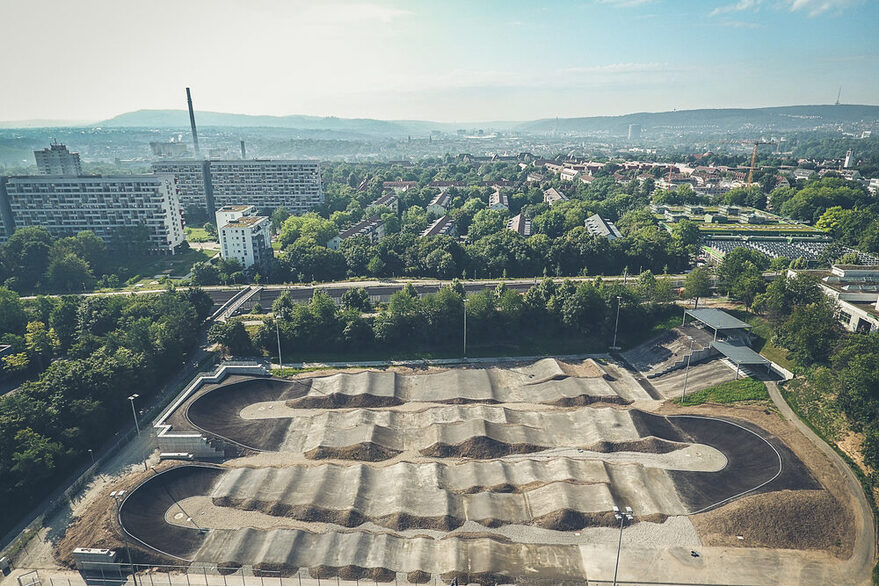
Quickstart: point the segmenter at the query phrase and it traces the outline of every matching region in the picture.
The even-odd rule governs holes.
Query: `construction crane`
[[[767,141],[759,140],[753,142],[754,147],[753,149],[749,172],[747,180],[747,187],[750,188],[752,184],[755,167],[756,158],[759,146],[766,144],[778,144],[774,141]]]

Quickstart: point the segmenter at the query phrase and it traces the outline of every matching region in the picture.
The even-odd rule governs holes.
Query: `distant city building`
[[[181,158],[186,156],[189,154],[189,150],[186,144],[174,141],[168,142],[154,142],[150,142],[150,147],[152,155],[157,158]]]
[[[520,213],[507,221],[507,229],[515,232],[525,237],[530,237],[532,233],[531,219]]]
[[[489,195],[489,209],[496,210],[509,210],[509,199],[507,195],[503,193],[499,190],[496,190]]]
[[[585,226],[588,232],[593,235],[603,237],[609,240],[614,240],[622,237],[622,235],[613,222],[602,218],[599,214],[594,214],[585,220]]]
[[[3,221],[5,239],[17,229],[29,226],[43,226],[55,238],[74,236],[81,231],[90,230],[110,244],[120,229],[144,225],[149,233],[148,247],[153,253],[172,254],[184,240],[184,235],[180,204],[174,177],[169,175],[129,175],[125,176],[42,176],[0,177],[0,211]]]
[[[437,219],[421,233],[421,237],[444,235],[449,235],[453,236],[457,234],[455,222],[452,220],[451,216],[446,215]]]
[[[228,260],[237,260],[245,270],[255,265],[264,265],[273,255],[270,236],[271,221],[269,217],[253,215],[256,211],[254,206],[225,206],[216,213],[221,256]]]
[[[54,142],[49,147],[38,151],[34,151],[35,160],[39,175],[68,176],[77,176],[82,175],[81,163],[79,154],[74,152],[69,152],[65,145]]]
[[[544,202],[551,206],[560,201],[565,201],[569,198],[554,188],[550,188],[544,191]]]
[[[844,161],[843,168],[848,169],[854,167],[854,163],[853,152],[852,150],[848,150]]]
[[[397,193],[407,192],[409,188],[416,188],[419,184],[415,181],[384,181],[383,184],[383,189],[393,189]]]
[[[399,213],[399,197],[394,191],[389,191],[371,203],[370,203],[369,207],[378,206],[384,206],[392,209],[395,213]]]
[[[536,172],[529,172],[525,180],[531,183],[542,183],[545,179],[544,175]]]
[[[219,208],[226,205],[254,205],[259,209],[272,210],[283,207],[293,214],[306,213],[323,202],[319,162],[313,161],[272,160],[182,160],[156,161],[151,165],[155,173],[170,173],[177,176],[181,202],[185,207],[196,206],[205,208],[212,214]]]
[[[566,167],[561,170],[560,174],[560,178],[564,181],[573,181],[579,177],[583,171],[578,169],[569,167]]]
[[[330,239],[327,243],[327,247],[334,250],[338,249],[342,241],[360,236],[365,236],[372,242],[376,242],[385,236],[384,221],[377,215],[365,219],[357,223]]]
[[[630,124],[628,127],[628,141],[635,141],[641,139],[642,128],[640,124]]]
[[[448,210],[451,199],[451,195],[445,191],[442,191],[434,197],[429,203],[426,209],[427,213],[433,213],[439,215],[444,215]]]

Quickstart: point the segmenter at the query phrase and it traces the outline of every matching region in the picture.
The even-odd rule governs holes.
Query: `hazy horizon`
[[[841,103],[873,105],[879,92],[879,42],[872,30],[879,19],[879,4],[862,0],[725,0],[713,2],[657,0],[593,0],[534,4],[526,2],[403,1],[249,2],[194,0],[183,3],[161,0],[148,4],[87,0],[77,3],[0,0],[8,22],[16,22],[0,40],[0,58],[8,91],[0,95],[0,118],[8,122],[37,120],[95,122],[136,110],[185,109],[184,87],[191,86],[197,111],[279,116],[298,115],[464,123],[614,115],[708,108],[746,108],[833,103],[841,86]]]

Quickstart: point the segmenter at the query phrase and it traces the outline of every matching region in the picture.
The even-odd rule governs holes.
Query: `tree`
[[[368,311],[370,307],[370,300],[367,291],[362,287],[360,288],[348,288],[343,294],[341,300],[342,308],[349,309],[360,311],[358,312]]]
[[[4,287],[0,287],[0,333],[24,333],[28,318],[18,294]]]
[[[40,364],[44,366],[50,362],[53,355],[61,345],[54,331],[48,329],[43,322],[38,321],[34,321],[27,324],[25,337],[27,350],[30,357]]]
[[[769,266],[769,258],[764,254],[756,250],[743,247],[737,247],[725,255],[717,270],[717,275],[719,279],[719,287],[733,296],[745,289],[744,281],[752,277],[761,275]]]
[[[36,432],[29,427],[16,432],[15,439],[18,448],[12,456],[13,465],[10,469],[18,475],[17,486],[24,488],[34,486],[50,478],[55,470],[56,464],[62,452],[61,445]]]
[[[206,222],[203,226],[204,231],[208,234],[211,238],[216,239],[218,238],[218,227],[212,222]]]
[[[283,224],[291,215],[289,211],[283,206],[278,208],[271,214],[271,229],[273,233],[278,233],[278,232]]]
[[[778,331],[777,336],[782,346],[788,349],[790,358],[799,366],[803,368],[808,368],[816,364],[826,364],[834,348],[842,333],[842,329],[837,318],[837,310],[832,301],[823,298],[816,302],[805,305],[796,306],[789,317],[781,326]]]
[[[72,253],[68,253],[52,261],[46,273],[47,284],[56,290],[65,291],[81,291],[94,286],[94,278],[91,269],[86,261]]]
[[[690,272],[685,279],[684,284],[684,293],[686,297],[695,299],[694,307],[698,307],[698,302],[699,298],[708,296],[711,292],[711,270],[707,267],[698,267]]]
[[[218,322],[212,325],[208,333],[208,341],[221,345],[224,349],[226,353],[234,356],[253,355],[253,349],[252,342],[248,333],[241,321],[237,320],[224,323]]]
[[[332,221],[321,217],[313,212],[300,216],[290,216],[282,223],[279,241],[284,249],[295,243],[301,238],[310,239],[318,245],[325,246],[329,240],[338,234],[339,230]]]
[[[471,241],[476,241],[484,237],[495,233],[505,229],[507,213],[499,210],[483,209],[476,213],[469,228],[468,237]]]

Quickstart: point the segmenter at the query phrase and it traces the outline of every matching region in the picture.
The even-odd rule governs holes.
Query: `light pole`
[[[277,315],[275,321],[276,329],[277,343],[278,347],[279,361],[279,368],[283,368],[283,363],[281,353],[281,345],[279,331],[278,317]]]
[[[135,425],[136,427],[137,435],[141,434],[140,433],[139,423],[137,418],[137,414],[135,409],[134,402],[139,396],[137,393],[132,395],[127,398],[130,402]]]
[[[467,342],[467,328],[466,295],[466,291],[462,297],[463,313],[463,358],[466,358]]]
[[[629,506],[625,507],[625,512],[621,512],[617,506],[613,507],[615,517],[620,523],[620,529],[617,554],[613,582],[613,586],[617,586],[617,577],[621,547],[622,533],[625,520],[631,521],[633,518],[632,510]]]
[[[621,350],[617,345],[617,334],[621,303],[621,296],[617,295],[616,298],[618,302],[618,306],[616,314],[615,328],[614,331],[613,343],[609,350],[616,351]]]
[[[681,403],[683,404],[686,394],[687,385],[688,381],[688,375],[692,353],[694,340],[693,336],[688,336],[690,343],[689,352],[687,358],[687,363],[686,367],[684,384],[683,386]]]
[[[90,455],[92,464],[93,467],[95,464],[95,459],[93,451],[94,450],[90,448],[87,450]]]
[[[132,562],[131,554],[125,530],[122,525],[120,508],[121,506],[120,499],[122,499],[126,492],[125,490],[119,490],[110,492],[110,497],[116,502],[117,521],[119,525],[123,540],[126,550],[130,569],[135,586],[137,586],[136,572]]]

